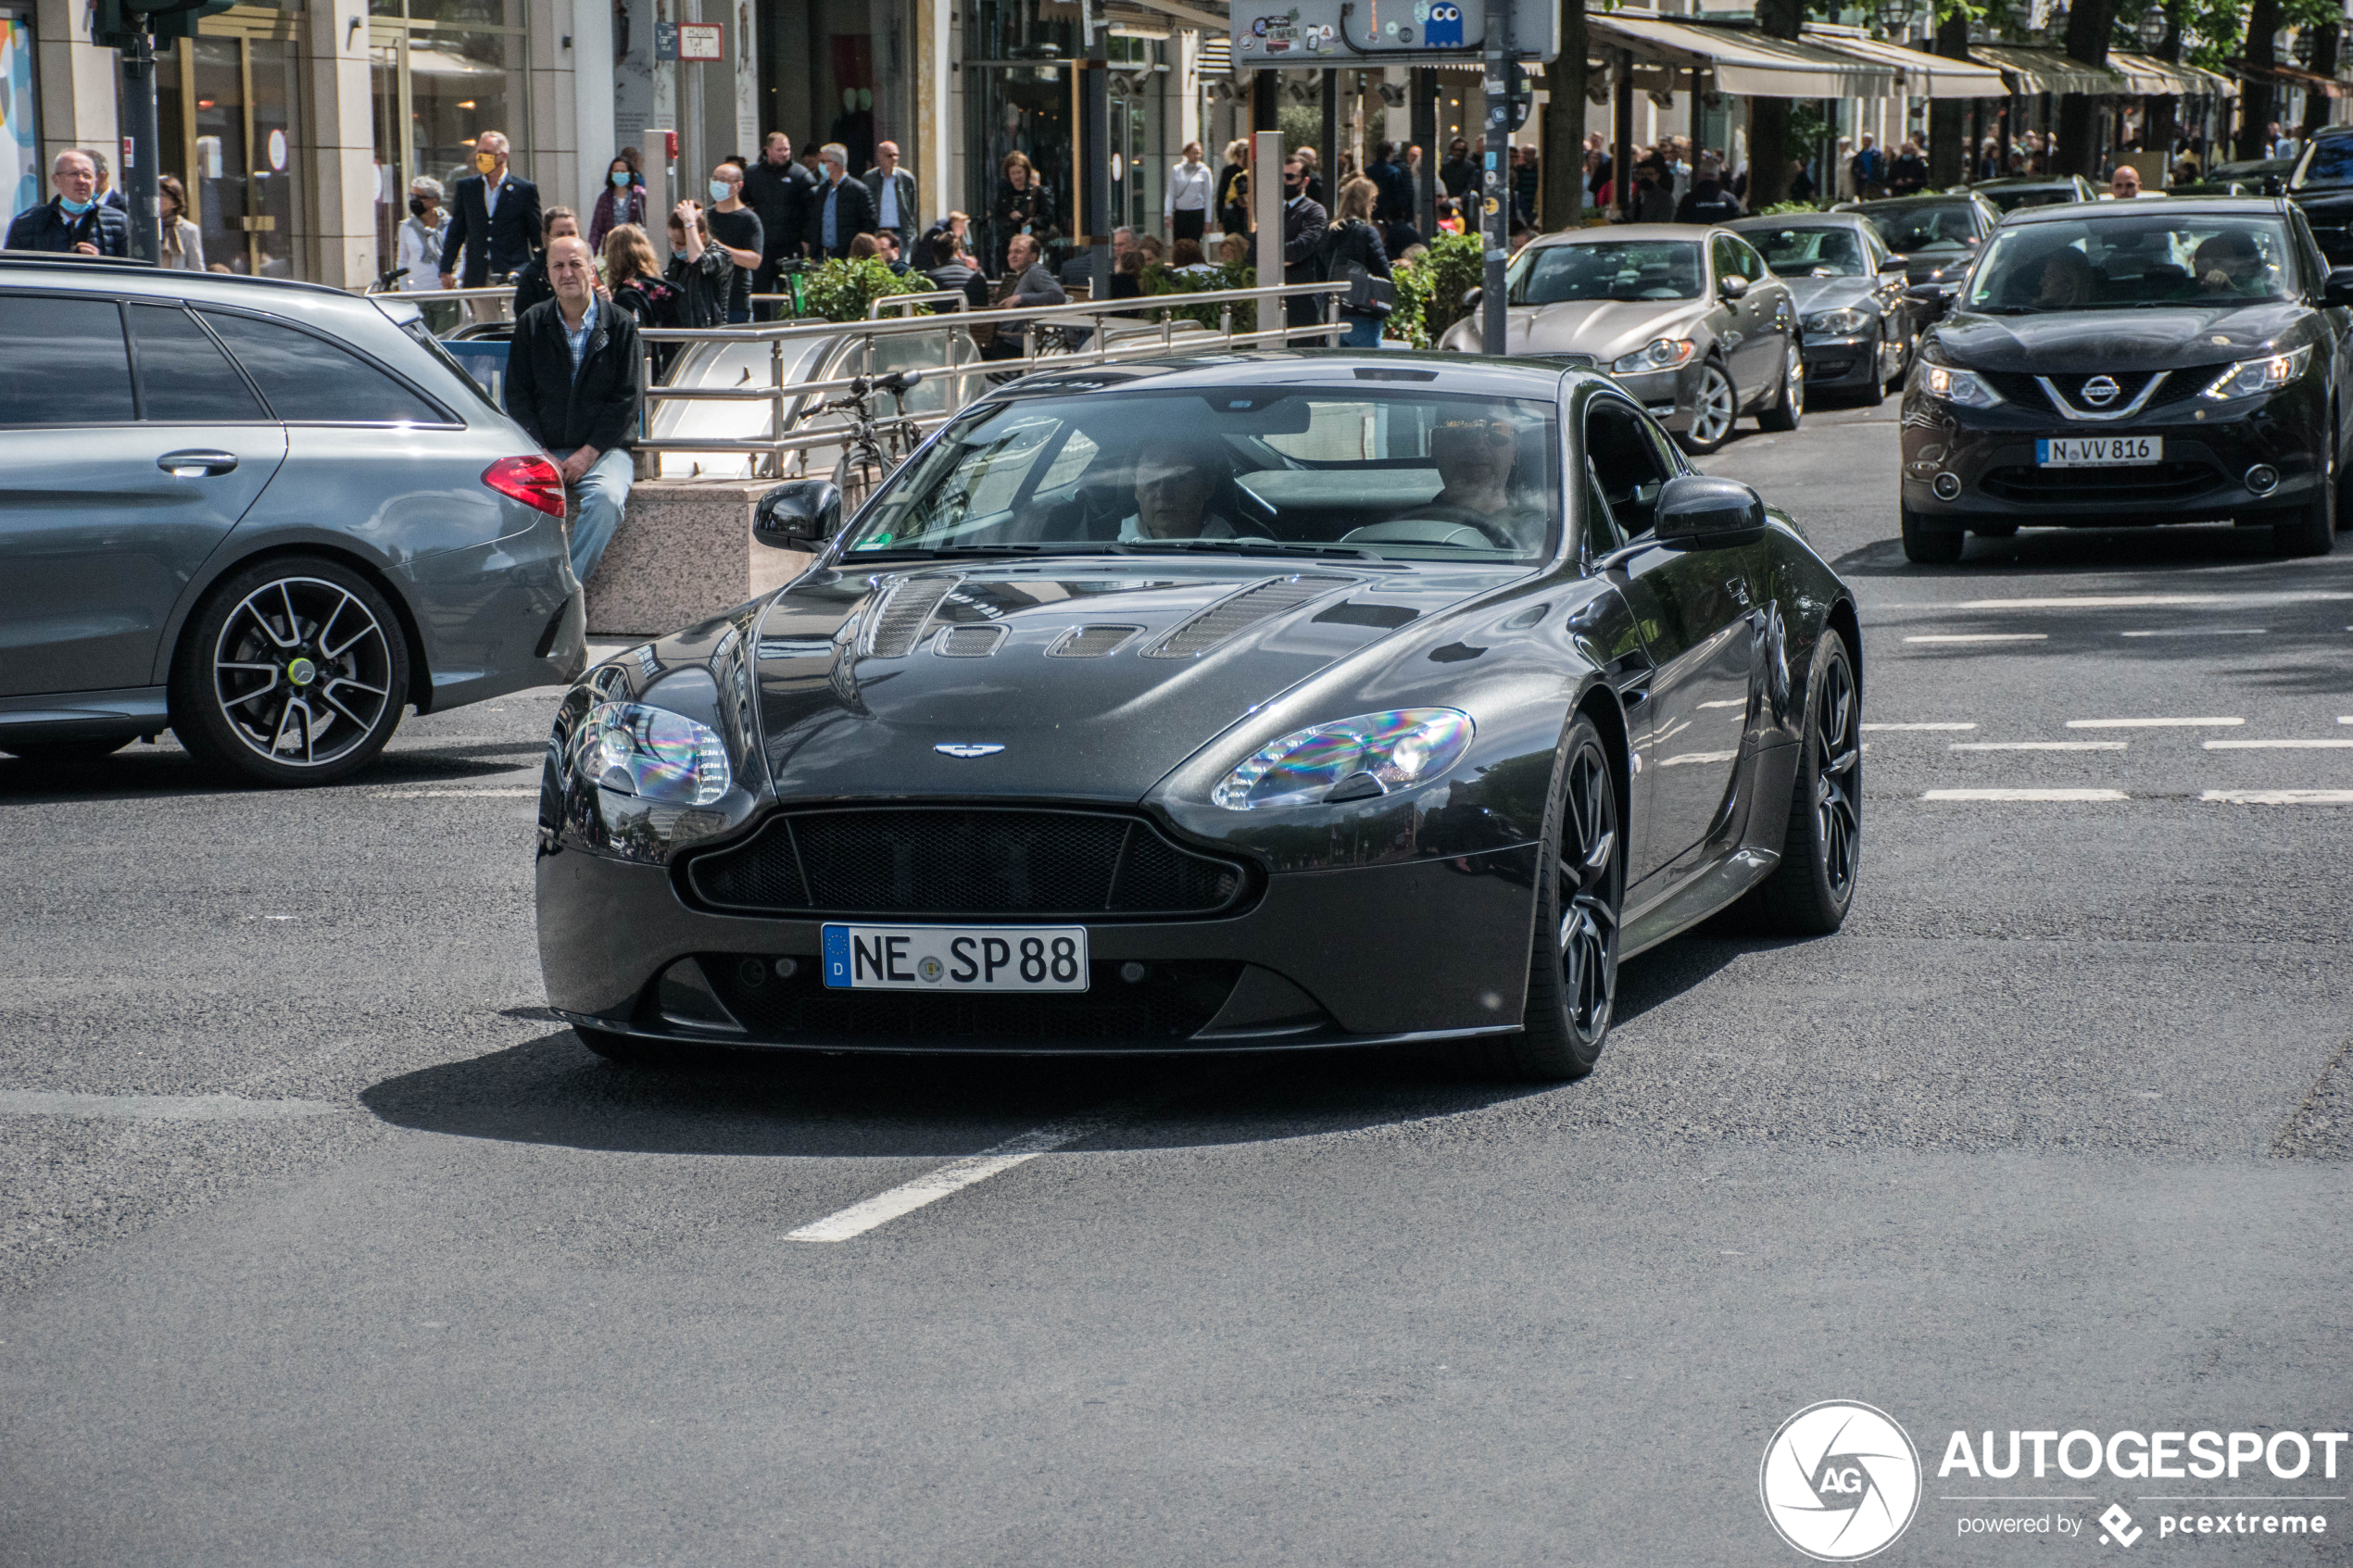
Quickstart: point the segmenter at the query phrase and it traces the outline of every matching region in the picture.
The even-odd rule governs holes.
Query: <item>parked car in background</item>
[[[2286,184],[2287,194],[2304,215],[2319,245],[2334,266],[2353,266],[2353,127],[2325,128],[2314,136],[2295,166]]]
[[[1957,560],[1969,532],[2007,536],[2023,525],[2105,528],[2217,521],[2269,527],[2277,554],[2311,556],[2332,549],[2353,407],[2338,395],[2349,370],[2347,308],[2353,301],[2353,270],[2331,271],[2297,210],[2284,199],[2102,203],[2035,209],[2007,218],[1966,284],[1956,313],[1926,332],[1903,401],[1901,521],[1904,553],[1916,563]]]
[[[1882,399],[1887,382],[1901,375],[1908,363],[1914,333],[1912,310],[1905,293],[1906,263],[1887,248],[1869,221],[1850,213],[1748,218],[1727,226],[1753,245],[1789,290],[1802,325],[1801,349],[1808,397],[1826,393],[1849,393],[1874,406]]]
[[[2215,164],[2206,171],[2204,183],[2239,185],[2250,194],[2279,195],[2289,191],[2291,178],[2299,160],[2296,158],[2267,158]]]
[[[1906,259],[1910,284],[1957,284],[2002,216],[1989,200],[1973,194],[1944,194],[1839,205],[1831,210],[1856,213],[1873,224],[1884,245]]]
[[[1976,194],[2005,214],[2021,207],[2086,202],[2097,199],[2100,194],[2083,176],[2071,175],[2007,177],[1952,188],[1948,194]]]
[[[199,761],[260,784],[321,784],[364,765],[383,749],[408,707],[432,711],[575,677],[585,659],[584,597],[566,558],[561,477],[535,443],[486,398],[426,331],[418,307],[396,295],[357,296],[323,286],[96,261],[0,256],[0,475],[1,751],[31,760],[96,758],[169,728]]]
[[[1744,236],[1726,229],[1655,223],[1592,229],[1543,236],[1523,249],[1506,271],[1507,353],[1591,355],[1693,453],[1713,452],[1727,439],[1738,416],[1754,411],[1764,429],[1794,430],[1802,416],[1806,383],[1796,308],[1790,291]],[[1481,351],[1482,309],[1475,308],[1441,336],[1440,348],[1463,354]]]

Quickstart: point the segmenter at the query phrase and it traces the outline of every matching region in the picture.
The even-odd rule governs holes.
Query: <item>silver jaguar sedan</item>
[[[1737,417],[1753,412],[1765,430],[1793,430],[1803,415],[1805,382],[1798,318],[1790,292],[1746,239],[1727,229],[1677,223],[1600,227],[1547,235],[1529,244],[1506,272],[1507,352],[1517,354],[1579,353],[1592,356],[1693,453],[1712,452],[1727,439]],[[1454,352],[1479,353],[1482,318],[1476,308],[1444,333],[1439,346]]]

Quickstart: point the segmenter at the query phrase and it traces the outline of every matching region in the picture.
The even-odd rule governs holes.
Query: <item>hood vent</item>
[[[1088,625],[1071,629],[1063,633],[1047,650],[1047,656],[1056,658],[1096,658],[1108,657],[1142,631],[1142,627],[1124,625]]]
[[[957,587],[960,578],[947,577],[932,579],[899,579],[887,590],[870,622],[873,628],[866,652],[871,658],[892,659],[907,657],[919,643],[939,604]]]
[[[1228,596],[1204,609],[1146,651],[1145,657],[1171,659],[1196,657],[1210,650],[1264,620],[1281,615],[1314,598],[1358,580],[1343,575],[1298,574],[1265,581]]]
[[[985,658],[994,654],[1008,637],[1010,629],[1002,624],[968,624],[949,627],[940,633],[933,648],[937,656],[950,658]]]

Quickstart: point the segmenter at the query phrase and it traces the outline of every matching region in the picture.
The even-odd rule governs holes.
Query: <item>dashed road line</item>
[[[2130,638],[2226,636],[2268,634],[2270,628],[2195,628],[2158,630],[2128,630],[2118,634]]]
[[[2032,642],[2048,640],[2048,633],[2020,633],[1928,634],[1907,635],[1902,639],[1907,645],[1941,646],[2001,644]]]
[[[2158,717],[2068,720],[2065,727],[2071,729],[2168,728],[2195,727],[2233,727],[2245,725],[2244,717]]]
[[[2353,591],[2283,591],[2201,594],[2100,595],[1977,600],[1901,607],[1961,610],[2118,608],[2243,606],[2353,601]]]
[[[2060,752],[2123,751],[2131,743],[2122,741],[2022,741],[2007,742],[1953,743],[1947,746],[1950,751],[1973,752],[2053,751]]]
[[[387,790],[376,792],[372,797],[381,799],[462,798],[522,798],[538,797],[540,790],[535,788],[510,788]]]
[[[2320,738],[2241,739],[2212,739],[2203,742],[2203,748],[2208,750],[2300,749],[2353,749],[2353,737],[2325,737]]]
[[[2353,790],[2336,789],[2256,789],[2252,790],[2210,790],[2203,792],[2200,797],[2204,802],[2244,805],[2311,805],[2353,806]]]
[[[1920,797],[1924,801],[1980,802],[2115,802],[2130,799],[2124,791],[2104,788],[1980,788],[1976,789],[1937,789],[1924,792]]]
[[[1099,1132],[1113,1120],[1112,1112],[1096,1112],[1049,1123],[976,1154],[953,1162],[788,1233],[786,1239],[812,1242],[837,1242],[850,1239],[1026,1161]]]
[[[1979,727],[1974,721],[1963,722],[1901,722],[1864,723],[1859,727],[1866,732],[1959,732],[1973,731]],[[2353,717],[2348,717],[2340,722],[2353,723]]]
[[[296,1099],[252,1099],[226,1093],[194,1096],[119,1095],[0,1089],[0,1115],[39,1115],[74,1118],[180,1122],[268,1120],[335,1114],[344,1108],[322,1102]]]

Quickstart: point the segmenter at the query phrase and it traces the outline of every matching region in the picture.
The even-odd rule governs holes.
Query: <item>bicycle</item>
[[[843,455],[836,468],[834,483],[840,493],[843,517],[854,516],[886,478],[921,445],[922,435],[913,420],[905,415],[904,395],[923,379],[923,371],[918,367],[875,377],[852,377],[847,395],[804,412],[802,422],[826,413],[845,413],[851,417],[845,432]],[[870,404],[875,394],[888,392],[898,408],[897,417],[877,420]]]

